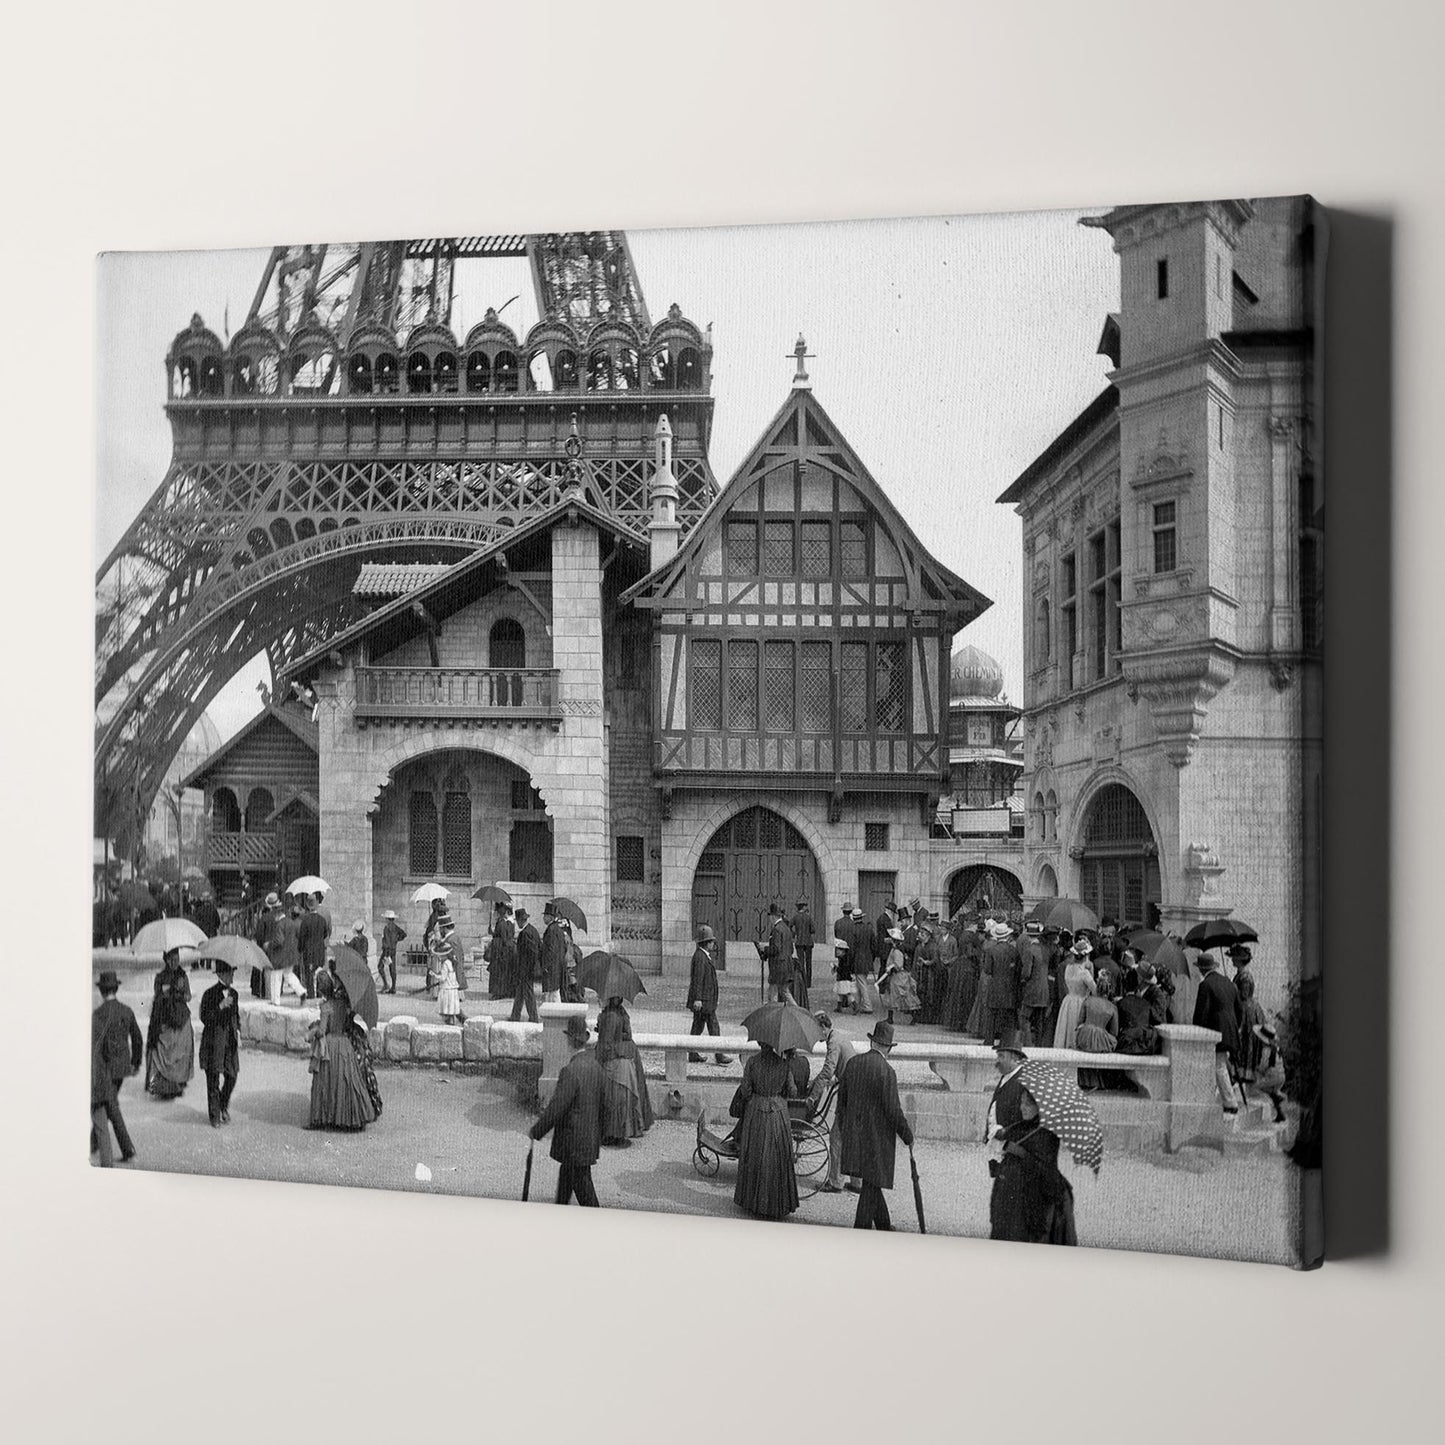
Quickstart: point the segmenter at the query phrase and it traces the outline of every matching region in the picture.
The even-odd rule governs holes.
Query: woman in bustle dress
[[[321,999],[319,1023],[311,1025],[313,1044],[309,1127],[359,1131],[378,1116],[358,1057],[352,1022],[353,1016],[345,986],[329,965],[317,973],[316,986]]]
[[[1066,956],[1060,1005],[1053,1043],[1056,1049],[1073,1049],[1077,1047],[1076,1033],[1083,1014],[1084,1001],[1096,992],[1094,976],[1088,960],[1093,947],[1083,935],[1077,938]]]
[[[759,1053],[749,1059],[729,1110],[732,1116],[741,1120],[736,1132],[739,1160],[734,1199],[738,1206],[758,1218],[779,1220],[794,1212],[799,1205],[791,1124],[785,1099],[794,1095],[794,1082],[787,1061],[767,1044],[761,1044]]]
[[[600,1012],[597,1021],[597,1039],[594,1052],[608,1079],[607,1105],[602,1144],[623,1148],[651,1128],[654,1118],[642,1064],[632,1037],[629,1016],[621,997],[612,996]]]
[[[146,1051],[146,1088],[155,1098],[170,1099],[181,1096],[194,1074],[195,1041],[189,1006],[191,991],[188,977],[181,965],[179,950],[171,949],[164,954],[162,970],[155,976],[153,1000],[148,1025]]]

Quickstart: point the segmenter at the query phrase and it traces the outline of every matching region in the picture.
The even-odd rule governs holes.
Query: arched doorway
[[[725,944],[719,951],[719,966],[726,966],[727,944],[749,944],[767,936],[768,905],[776,901],[790,917],[798,900],[806,898],[815,921],[823,919],[827,910],[817,861],[802,834],[778,814],[760,806],[739,812],[716,831],[701,854],[693,882],[692,928],[707,924]]]
[[[1053,898],[1058,896],[1058,888],[1057,877],[1054,869],[1049,863],[1044,863],[1039,866],[1037,880],[1036,892],[1042,898]]]
[[[981,864],[963,868],[952,877],[949,886],[949,912],[951,918],[961,910],[974,911],[981,909],[1014,913],[1022,910],[1022,889],[1020,881],[1009,871],[993,865]]]
[[[1102,788],[1089,805],[1083,829],[1079,898],[1102,918],[1108,916],[1119,922],[1149,922],[1152,904],[1157,910],[1162,899],[1157,844],[1144,809],[1135,795],[1123,784],[1111,783]]]

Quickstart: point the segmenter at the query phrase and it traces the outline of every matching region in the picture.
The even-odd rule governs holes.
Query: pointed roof
[[[631,529],[578,493],[564,496],[543,511],[507,531],[501,538],[479,549],[409,591],[381,605],[341,633],[284,667],[278,679],[286,682],[309,674],[331,653],[345,649],[384,626],[425,607],[426,603],[440,594],[454,595],[459,584],[468,582],[495,558],[564,520],[583,519],[639,554],[646,554],[648,544]]]
[[[657,595],[679,577],[723,515],[729,511],[741,488],[788,458],[817,457],[831,470],[842,474],[883,518],[900,543],[906,546],[916,560],[920,575],[962,625],[993,605],[991,601],[932,556],[830,417],[805,379],[803,384],[796,384],[746,457],[695,524],[686,541],[672,558],[623,593],[623,601],[637,601]]]
[[[269,720],[277,721],[290,732],[311,752],[319,753],[319,730],[312,720],[297,709],[268,702],[261,711],[180,780],[178,787],[185,788],[199,786],[198,780],[215,769],[234,750]]]

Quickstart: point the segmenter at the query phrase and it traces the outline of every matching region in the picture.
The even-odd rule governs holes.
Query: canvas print
[[[496,1201],[567,1204],[1308,1264],[1318,1261],[1323,464],[1319,396],[1324,218],[1308,197],[1118,205],[1084,211],[701,231],[508,234],[100,258],[91,1158],[99,1165],[463,1194]]]

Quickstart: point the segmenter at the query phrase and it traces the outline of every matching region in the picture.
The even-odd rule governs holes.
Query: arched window
[[[435,800],[431,792],[418,790],[411,793],[409,800],[409,872],[415,876],[434,876],[438,868],[438,821]]]
[[[466,368],[466,391],[475,394],[485,393],[491,389],[491,365],[489,357],[484,351],[473,352],[467,357]]]
[[[519,388],[519,378],[518,361],[516,355],[509,351],[501,351],[496,356],[492,365],[492,374],[493,388],[496,392],[505,394],[516,393]]]
[[[685,347],[679,353],[676,382],[678,389],[683,390],[701,389],[702,381],[702,368],[701,357],[695,348]]]
[[[565,349],[558,352],[553,363],[553,382],[556,390],[577,390],[579,382],[579,365],[577,352]]]
[[[1161,903],[1157,847],[1146,812],[1138,798],[1126,786],[1116,783],[1102,787],[1092,800],[1084,823],[1079,898],[1100,915],[1131,922],[1147,921],[1149,905]]]
[[[437,354],[433,363],[433,381],[436,392],[443,394],[455,394],[458,390],[457,359],[454,353],[444,351]]]
[[[350,358],[348,365],[348,389],[351,394],[358,395],[371,394],[373,388],[371,360],[364,354],[359,354]]]
[[[178,398],[188,398],[194,393],[196,380],[196,364],[194,358],[185,355],[178,362],[174,368],[172,382],[173,395]]]
[[[1039,598],[1036,608],[1034,646],[1034,665],[1037,669],[1047,664],[1050,659],[1051,648],[1049,604],[1047,597]]]
[[[594,391],[609,391],[613,389],[613,375],[612,358],[607,352],[599,350],[591,353],[588,359],[588,389]]]
[[[1056,793],[1051,789],[1047,794],[1044,800],[1044,841],[1053,842],[1057,840],[1057,816],[1058,806]]]
[[[448,775],[443,784],[442,835],[442,873],[452,877],[470,877],[472,870],[472,809],[468,778],[459,769]]]
[[[661,389],[671,390],[676,389],[677,372],[670,347],[664,345],[656,349],[650,354],[649,361],[650,384]]]
[[[376,359],[374,369],[375,390],[378,394],[389,395],[397,394],[399,390],[399,366],[397,357],[390,353],[382,353]]]
[[[412,394],[429,394],[432,390],[432,367],[430,358],[426,353],[419,352],[409,356],[407,364],[407,379],[408,391]]]
[[[245,830],[248,834],[270,831],[273,826],[272,817],[275,806],[273,796],[269,790],[263,787],[256,787],[251,790],[247,801],[245,819]]]
[[[1043,897],[1058,897],[1058,892],[1057,878],[1053,867],[1046,863],[1040,866],[1038,876],[1038,893]]]
[[[199,390],[201,395],[215,397],[221,396],[224,391],[223,369],[220,358],[216,356],[207,356],[202,359],[200,367]]]
[[[637,390],[640,385],[639,353],[635,348],[625,347],[618,353],[615,376],[616,390]]]
[[[501,618],[492,626],[489,636],[489,665],[494,668],[521,669],[526,667],[525,646],[525,633],[520,623],[513,618]]]
[[[1031,829],[1036,839],[1042,842],[1047,840],[1045,817],[1045,805],[1042,793],[1036,792],[1033,796],[1032,805],[1030,809],[1031,821]]]
[[[231,789],[222,786],[213,794],[211,807],[212,817],[212,826],[215,831],[225,833],[237,833],[241,831],[241,815],[237,798]]]

